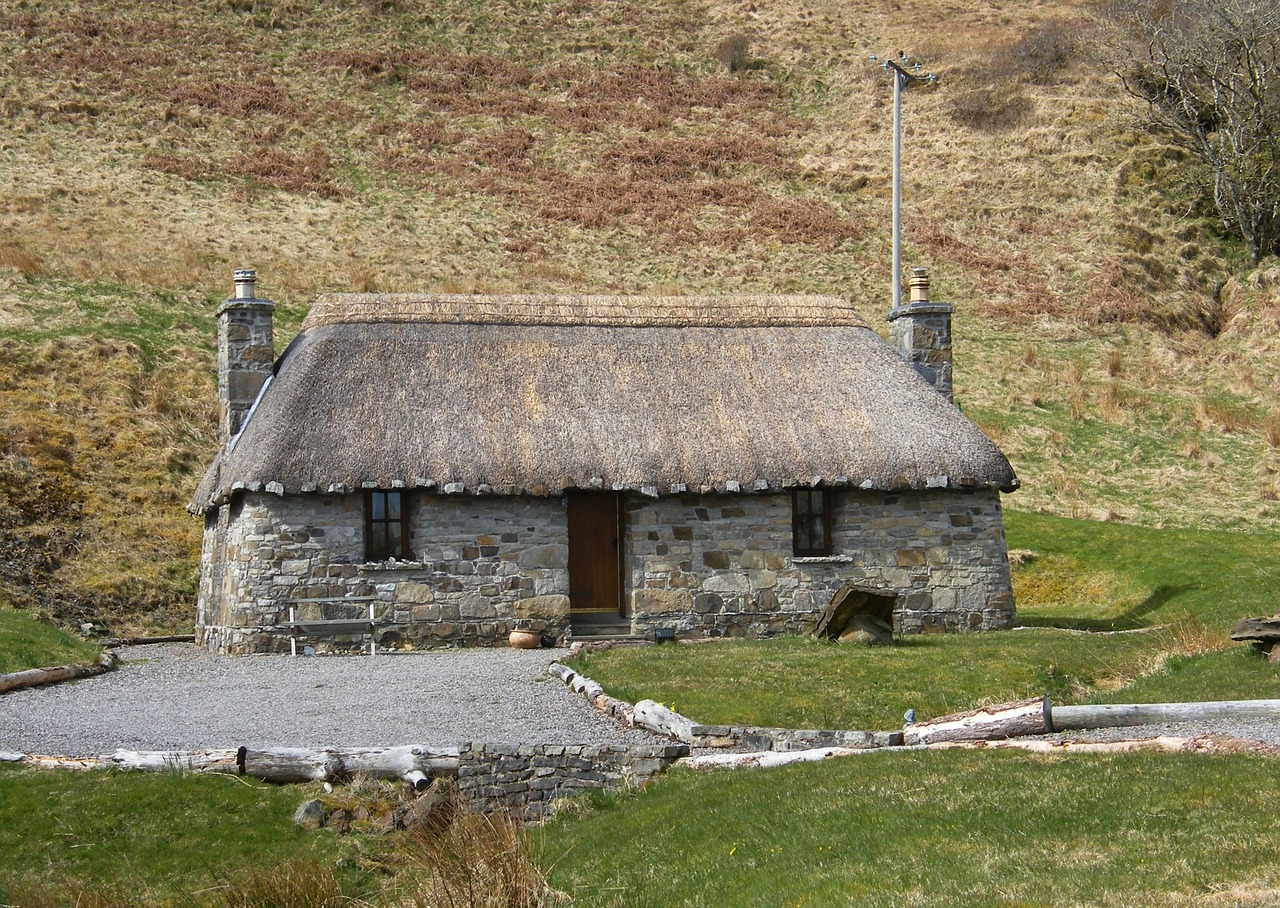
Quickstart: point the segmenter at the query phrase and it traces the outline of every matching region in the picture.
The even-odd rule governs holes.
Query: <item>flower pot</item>
[[[535,649],[540,647],[541,643],[541,634],[535,631],[524,629],[515,629],[510,632],[509,639],[509,643],[512,648],[523,649]]]

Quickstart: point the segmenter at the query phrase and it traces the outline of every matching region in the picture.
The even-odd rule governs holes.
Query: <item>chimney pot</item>
[[[929,303],[929,273],[927,268],[921,267],[914,267],[909,282],[909,303]]]
[[[256,299],[256,270],[251,268],[243,268],[234,270],[234,299]]]

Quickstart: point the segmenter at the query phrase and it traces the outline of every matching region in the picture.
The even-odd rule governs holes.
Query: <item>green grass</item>
[[[1035,551],[1037,557],[1015,573],[1021,630],[989,634],[903,637],[893,648],[852,647],[804,638],[726,642],[708,646],[619,649],[581,656],[574,664],[624,700],[653,698],[701,722],[792,727],[894,729],[908,707],[924,719],[995,702],[1047,694],[1057,702],[1194,700],[1280,697],[1280,673],[1242,644],[1230,644],[1225,633],[1238,617],[1274,612],[1273,592],[1280,578],[1280,539],[1273,535],[1144,528],[1011,512],[1005,514],[1010,547]]]
[[[1280,898],[1280,829],[1269,803],[1280,790],[1272,762],[1254,757],[1142,754],[1102,757],[1033,757],[1016,753],[951,751],[868,755],[764,771],[703,774],[677,770],[632,798],[592,799],[579,816],[560,817],[544,830],[543,851],[553,886],[572,895],[574,908],[720,905],[747,906],[1062,906],[1263,905]]]
[[[228,879],[242,879],[292,862],[307,861],[330,868],[353,853],[347,842],[329,834],[305,833],[290,820],[298,802],[313,795],[308,788],[272,786],[228,776],[146,773],[43,771],[0,764],[0,904],[6,904],[41,886],[57,885],[128,894],[118,904],[199,904]],[[349,866],[338,875],[353,880],[361,875]]]
[[[27,615],[0,604],[0,674],[21,671],[26,669],[96,662],[100,648],[50,625],[36,621]]]

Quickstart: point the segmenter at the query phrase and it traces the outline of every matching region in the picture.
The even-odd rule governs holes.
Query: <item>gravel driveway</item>
[[[0,751],[80,756],[109,753],[117,749],[162,750],[250,747],[365,747],[417,744],[440,747],[467,742],[610,744],[669,743],[642,730],[621,728],[545,672],[549,662],[566,654],[562,650],[468,649],[368,656],[293,658],[285,655],[213,656],[186,644],[121,648],[121,666],[114,672],[89,679],[0,695]],[[1062,733],[1047,740],[1114,740],[1215,733],[1280,745],[1280,722],[1274,719],[1126,727]]]
[[[471,649],[350,657],[212,656],[189,645],[154,645],[120,649],[121,665],[116,671],[81,681],[19,691],[0,696],[0,751],[72,755],[104,754],[116,749],[175,750],[234,747],[447,745],[469,742],[612,744],[661,742],[640,730],[620,728],[546,673],[549,662],[565,654],[559,650]]]

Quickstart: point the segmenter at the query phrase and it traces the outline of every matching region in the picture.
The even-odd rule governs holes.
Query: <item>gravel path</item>
[[[120,649],[122,664],[116,671],[86,680],[18,691],[0,697],[0,751],[72,755],[103,754],[117,749],[160,750],[249,747],[324,746],[454,745],[465,742],[612,744],[662,742],[640,730],[621,728],[545,672],[549,662],[565,654],[558,650],[471,649],[356,657],[212,656],[187,645],[154,645]]]

